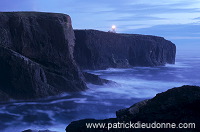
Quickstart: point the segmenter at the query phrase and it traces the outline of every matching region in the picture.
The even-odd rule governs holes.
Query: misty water
[[[35,101],[15,101],[8,103],[0,103],[0,132],[8,132],[13,131],[19,132],[26,129],[45,129],[54,130],[59,132],[63,132],[66,126],[72,121],[87,118],[92,118],[99,119],[110,118],[115,117],[115,111],[125,108],[129,107],[135,103],[145,99],[152,98],[158,93],[165,91],[168,89],[184,85],[196,85],[200,86],[200,73],[200,54],[197,49],[197,51],[193,51],[181,50],[183,51],[178,51],[175,65],[169,65],[157,67],[135,67],[127,69],[115,69],[111,68],[106,70],[91,70],[86,72],[93,73],[103,78],[114,81],[115,83],[106,84],[101,86],[91,84],[87,84],[89,88],[89,90],[80,93],[72,94],[65,94],[59,97],[53,99],[51,98],[43,100]]]

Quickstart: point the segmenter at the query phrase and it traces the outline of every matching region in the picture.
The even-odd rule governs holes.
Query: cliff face
[[[0,73],[1,73],[0,77],[1,91],[5,92],[4,97],[6,94],[9,98],[20,99],[28,99],[39,98],[52,95],[55,95],[59,93],[59,90],[58,90],[47,83],[47,79],[44,70],[40,65],[21,55],[20,54],[13,51],[12,50],[1,47],[0,48]]]
[[[86,78],[85,80],[76,64],[76,61],[81,68],[82,69],[103,69],[111,67],[116,68],[135,66],[157,66],[175,62],[175,54],[176,48],[174,44],[160,37],[141,35],[134,35],[110,33],[92,30],[75,30],[75,36],[71,24],[71,20],[68,15],[52,13],[30,12],[0,12],[0,48],[1,52],[0,57],[0,96],[4,101],[10,98],[19,99],[29,99],[54,95],[64,92],[81,91],[87,89],[84,80],[88,81],[87,77],[94,79],[88,74],[84,74]],[[74,42],[76,36],[76,46]],[[32,96],[28,93],[32,91]]]
[[[80,91],[86,89],[86,87],[83,81],[82,76],[75,63],[73,58],[74,40],[75,39],[69,15],[48,13],[32,12],[14,12],[10,13],[2,12],[0,14],[0,44],[2,52],[0,57],[3,58],[2,61],[12,69],[11,71],[7,69],[7,66],[0,66],[2,72],[1,77],[8,75],[12,72],[15,76],[11,75],[15,80],[15,81],[7,77],[6,84],[11,84],[12,88],[8,85],[0,87],[1,91],[8,91],[12,89],[18,89],[19,86],[16,80],[18,80],[22,83],[20,87],[25,83],[31,82],[31,84],[26,86],[19,91],[15,91],[23,93],[25,89],[30,92],[29,90],[36,85],[36,89],[40,90],[41,89],[46,90],[47,94],[43,94],[45,96],[68,91]],[[38,76],[36,77],[34,73],[42,74],[43,78],[43,82],[35,82],[34,79],[39,80]],[[24,58],[29,61],[26,63],[19,58]],[[13,57],[17,58],[19,60],[14,63]],[[19,72],[14,70],[14,66],[18,67]],[[57,92],[53,92],[49,89],[57,89]],[[1,90],[6,87],[7,87],[7,90]],[[27,71],[26,75],[23,71]],[[3,52],[7,53],[4,56]],[[19,74],[15,74],[16,71]],[[17,54],[13,54],[16,52]]]
[[[165,65],[166,63],[173,64],[175,63],[176,46],[171,42],[161,37],[152,36],[144,35],[124,34],[120,34],[105,32],[94,30],[74,30],[75,34],[76,42],[74,56],[79,66],[83,69],[105,69],[111,67],[115,68],[119,67],[120,68],[124,67],[137,66],[156,66]]]

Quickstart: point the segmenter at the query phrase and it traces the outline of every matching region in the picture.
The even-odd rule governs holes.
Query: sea
[[[160,93],[172,88],[177,87],[184,85],[195,85],[200,86],[200,49],[188,50],[186,49],[182,50],[178,50],[176,57],[176,65],[166,64],[166,66],[150,67],[134,67],[127,69],[121,69],[111,68],[104,70],[87,70],[86,72],[92,73],[98,75],[102,78],[114,81],[115,83],[106,84],[99,86],[100,85],[87,84],[89,89],[83,92],[70,94],[65,94],[55,97],[51,97],[46,99],[34,101],[16,101],[14,100],[8,103],[0,103],[0,132],[20,132],[27,129],[50,130],[60,132],[64,132],[66,127],[70,122],[82,119],[89,118],[99,119],[112,118],[116,117],[115,112],[121,109],[127,108],[136,103],[145,99],[149,99],[153,97],[158,93]]]

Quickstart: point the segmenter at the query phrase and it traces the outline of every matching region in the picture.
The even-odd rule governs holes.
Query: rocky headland
[[[0,12],[0,101],[9,101],[10,99],[19,100],[29,100],[58,95],[64,92],[79,92],[87,89],[86,82],[92,83],[98,85],[111,82],[111,81],[100,78],[96,75],[81,71],[86,69],[93,70],[111,68],[126,68],[136,66],[160,66],[168,64],[175,64],[176,47],[173,43],[161,37],[147,35],[129,34],[122,34],[106,32],[94,30],[73,30],[70,16],[64,14],[36,12]],[[185,86],[171,89],[163,93],[157,94],[154,98],[140,102],[126,109],[120,110],[116,112],[116,118],[101,120],[89,119],[72,122],[66,129],[67,132],[107,131],[107,129],[86,129],[85,123],[96,123],[100,122],[107,123],[138,121],[145,122],[171,122],[176,123],[185,122],[191,122],[196,123],[196,129],[186,129],[183,131],[194,131],[199,130],[200,118],[199,110],[200,96],[200,87],[194,86]],[[110,129],[110,131],[123,131],[120,129]],[[182,131],[184,129],[174,129],[169,131]],[[125,129],[124,131],[132,131],[132,129]],[[137,129],[137,131],[147,131],[142,129]],[[25,130],[28,131],[36,131],[34,130]]]
[[[4,101],[10,98],[15,99],[33,99],[56,95],[63,92],[70,92],[81,91],[87,89],[82,74],[76,64],[73,58],[74,43],[74,39],[75,39],[70,16],[63,14],[50,13],[32,12],[1,12],[0,15],[0,71],[0,95],[2,95]]]
[[[76,39],[75,44],[74,56],[77,63],[81,69],[95,69],[118,68],[124,68],[136,66],[159,66],[164,65],[168,63],[173,64],[175,63],[176,47],[173,43],[161,37],[147,35],[131,34],[122,34],[92,30],[74,30]]]
[[[95,69],[118,68],[137,66],[157,66],[164,65],[167,63],[173,64],[175,61],[176,48],[173,43],[161,37],[131,34],[121,34],[105,32],[94,30],[73,30],[70,16],[64,14],[54,13],[32,12],[0,12],[0,92],[0,101],[6,101],[11,99],[18,100],[26,100],[42,98],[57,95],[66,92],[79,92],[87,89],[86,82],[93,83],[99,85],[110,82],[95,75],[83,72],[78,69]]]
[[[72,122],[66,129],[66,132],[72,132],[76,131],[83,132],[97,132],[108,131],[108,128],[91,129],[87,129],[86,127],[86,123],[115,123],[119,122],[121,123],[126,122],[130,122],[135,123],[139,121],[143,123],[152,123],[156,121],[158,124],[158,122],[163,123],[195,123],[195,128],[189,129],[174,128],[170,129],[138,129],[140,128],[134,129],[110,129],[109,132],[126,132],[136,131],[140,132],[153,131],[170,131],[183,132],[181,131],[188,132],[195,132],[200,131],[200,119],[199,121],[200,115],[199,111],[200,109],[200,87],[196,86],[181,86],[183,87],[174,88],[170,89],[165,92],[157,94],[154,98],[140,102],[135,104],[129,108],[120,110],[116,112],[116,118],[102,120],[88,119],[77,121]]]

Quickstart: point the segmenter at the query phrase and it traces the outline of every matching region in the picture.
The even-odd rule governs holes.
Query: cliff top
[[[102,33],[106,33],[118,35],[128,37],[145,37],[149,38],[149,37],[153,38],[157,38],[158,40],[158,38],[162,39],[166,39],[163,37],[152,35],[148,35],[138,34],[134,34],[120,33],[115,33],[103,31],[92,29],[74,29],[74,31],[84,31],[90,33],[99,33],[97,32]]]
[[[6,14],[7,16],[12,15],[18,15],[26,17],[38,16],[42,15],[43,17],[43,15],[58,16],[68,16],[69,18],[69,15],[61,13],[57,13],[47,12],[42,12],[28,11],[20,11],[18,12],[0,12],[0,15]]]

